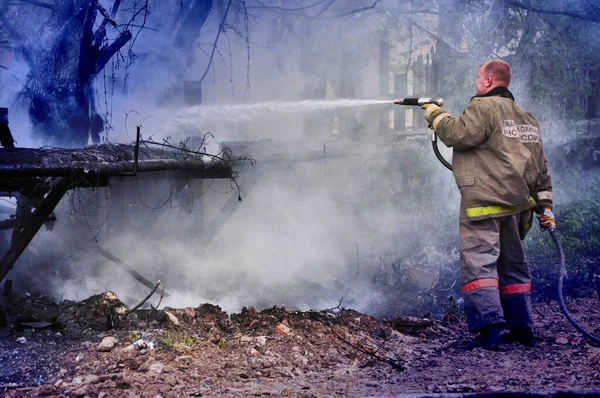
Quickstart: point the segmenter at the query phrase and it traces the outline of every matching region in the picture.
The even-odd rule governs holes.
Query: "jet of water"
[[[181,123],[194,123],[212,120],[242,121],[265,118],[271,116],[284,116],[288,114],[294,114],[312,112],[314,111],[377,105],[393,105],[393,101],[389,100],[347,99],[341,99],[337,100],[308,100],[293,102],[267,102],[248,104],[224,105],[199,105],[187,108],[174,115],[175,121]]]

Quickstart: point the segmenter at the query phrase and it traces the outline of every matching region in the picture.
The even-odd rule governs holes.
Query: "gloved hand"
[[[556,227],[556,223],[554,217],[554,215],[551,208],[546,207],[544,210],[542,214],[537,215],[538,218],[540,223],[540,227],[542,231],[544,231],[548,230],[553,231]]]
[[[433,121],[431,118],[432,113],[436,111],[437,110],[441,109],[438,105],[431,103],[427,104],[426,104],[421,108],[425,110],[424,119],[428,122],[430,127],[431,127]]]

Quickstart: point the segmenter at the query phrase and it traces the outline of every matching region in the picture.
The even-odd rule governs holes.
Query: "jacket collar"
[[[500,86],[493,89],[486,93],[472,97],[471,99],[476,98],[484,97],[497,96],[510,99],[510,100],[515,101],[515,99],[513,95],[508,89],[509,88],[502,86]]]

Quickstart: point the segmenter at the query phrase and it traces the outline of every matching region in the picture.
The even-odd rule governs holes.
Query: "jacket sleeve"
[[[430,116],[431,126],[442,142],[449,147],[453,147],[457,150],[467,150],[480,144],[488,137],[491,131],[490,123],[491,117],[491,108],[482,101],[478,100],[471,100],[460,117],[453,117],[445,110],[440,109],[436,111]]]

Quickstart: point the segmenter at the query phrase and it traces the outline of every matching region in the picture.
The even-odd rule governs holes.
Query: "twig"
[[[338,309],[339,310],[341,309],[341,305],[344,299],[344,297],[343,296],[336,307],[329,308],[322,311],[327,312],[328,312],[332,310]]]
[[[152,291],[137,305],[131,309],[125,312],[122,317],[123,319],[136,310],[142,306],[154,293],[157,289],[161,282],[158,280],[156,285]],[[164,293],[164,288],[163,291]]]
[[[245,101],[249,101],[250,97],[250,35],[249,31],[250,27],[248,11],[246,3],[246,0],[242,0],[241,2],[244,12],[244,24],[246,36],[245,37],[245,41],[247,53],[246,78],[246,86],[245,93],[244,97]]]
[[[164,285],[161,292],[161,295],[158,303],[155,308],[154,306],[152,311],[157,310],[160,305],[164,296]]]
[[[507,4],[510,6],[523,9],[537,13],[546,14],[566,16],[578,19],[594,22],[599,22],[599,18],[592,16],[587,13],[583,14],[572,12],[566,9],[564,10],[554,10],[539,8],[526,4],[522,3],[519,1],[507,1]]]
[[[379,2],[380,4],[381,0],[375,0],[372,5],[356,9],[343,14],[332,17],[330,18],[339,18],[347,16],[365,11],[367,11],[376,7]]]
[[[212,51],[209,60],[207,67],[199,81],[200,83],[201,84],[208,73],[212,64],[212,62],[217,46],[217,45],[220,35],[224,29],[225,21],[231,5],[233,0],[229,0],[227,7],[224,14],[223,19],[220,25],[219,24],[219,29],[214,42]]]
[[[354,349],[368,355],[378,361],[383,362],[388,364],[394,368],[401,371],[404,370],[404,363],[400,360],[394,360],[382,357],[377,354],[383,347],[387,341],[385,337],[381,343],[382,344],[378,344],[377,348],[371,352],[365,349],[354,344],[347,340],[334,330],[330,325],[326,325],[322,320],[317,318],[316,320],[325,326],[328,326],[333,334],[339,339]],[[341,300],[338,309],[341,304]],[[341,319],[343,320],[343,316]]]
[[[340,340],[348,345],[354,349],[368,355],[373,358],[381,362],[387,363],[394,368],[401,371],[404,370],[402,361],[398,360],[393,360],[381,357],[377,353],[383,346],[387,340],[384,340],[380,346],[373,352],[371,352],[361,347],[355,345],[350,342],[337,333],[335,331],[334,333]]]
[[[147,323],[147,328],[149,328],[150,317],[151,317],[156,310],[157,310],[161,303],[164,295],[164,287],[163,285],[160,298],[158,303],[155,307],[151,305],[151,310],[147,315],[146,319]]]

